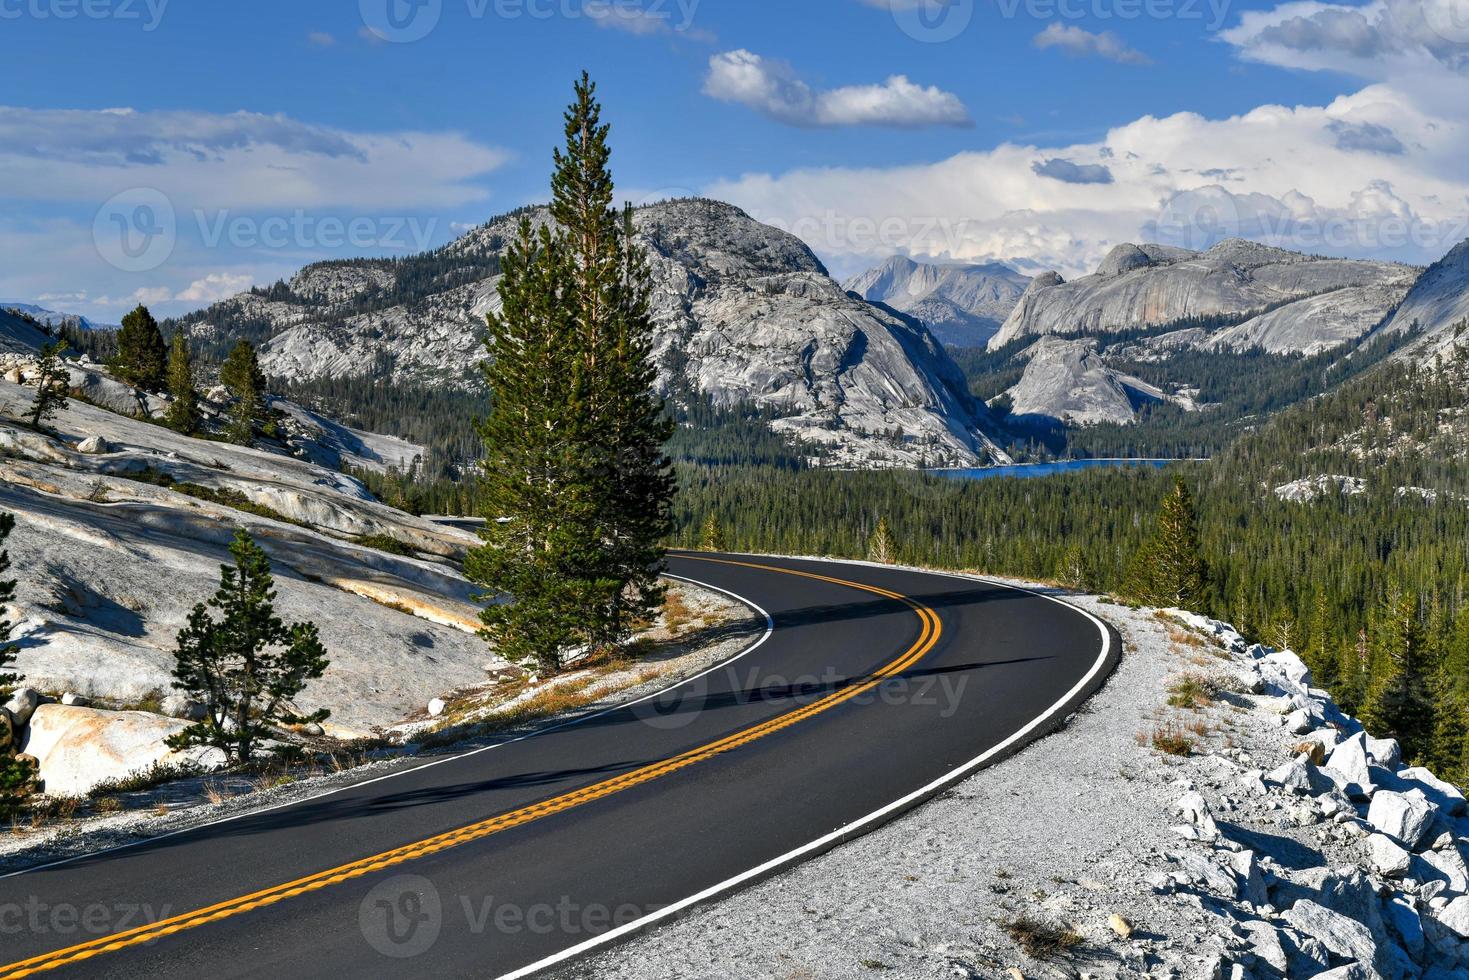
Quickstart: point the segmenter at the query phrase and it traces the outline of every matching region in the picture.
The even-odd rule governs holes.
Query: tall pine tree
[[[614,209],[607,137],[592,83],[583,74],[566,117],[566,147],[555,153],[552,214],[556,227],[533,228],[527,218],[502,260],[501,313],[490,316],[485,373],[492,408],[478,428],[487,450],[483,465],[484,545],[470,553],[465,570],[472,580],[503,596],[483,613],[486,637],[510,659],[533,660],[544,670],[559,670],[572,648],[618,643],[661,602],[662,539],[669,530],[674,479],[662,446],[672,431],[654,387],[647,270],[633,239],[629,216]]]
[[[182,434],[192,435],[197,432],[200,424],[199,401],[194,382],[191,356],[185,331],[180,328],[173,336],[169,357],[167,375],[168,389],[172,399],[165,416],[165,423]]]
[[[1168,606],[1188,609],[1197,607],[1203,601],[1206,584],[1206,569],[1202,558],[1192,494],[1183,476],[1177,476],[1172,492],[1165,497],[1161,505],[1155,535],[1134,557],[1125,590],[1130,598],[1147,605]]]
[[[1430,683],[1433,667],[1419,616],[1417,596],[1407,590],[1395,589],[1376,618],[1373,629],[1372,674],[1361,711],[1362,724],[1377,737],[1394,737],[1400,742],[1405,759],[1420,760],[1430,746],[1434,726],[1432,693]]]
[[[118,353],[111,363],[112,370],[120,379],[142,390],[153,392],[164,390],[168,355],[164,339],[156,321],[148,309],[141,304],[124,316],[116,338]]]
[[[255,423],[264,413],[264,397],[265,379],[259,365],[255,349],[248,341],[240,339],[231,351],[221,367],[220,380],[235,400],[230,408],[231,421],[227,431],[228,438],[237,444],[248,445],[253,441]]]
[[[61,360],[67,351],[67,343],[63,340],[57,340],[46,344],[42,347],[34,381],[37,391],[29,413],[32,427],[40,429],[61,410],[68,406],[69,373]]]

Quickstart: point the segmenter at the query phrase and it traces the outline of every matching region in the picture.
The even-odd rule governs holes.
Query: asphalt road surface
[[[0,964],[0,980],[27,976],[140,978],[384,976],[480,977],[529,975],[656,923],[867,831],[1047,732],[1101,685],[1120,651],[1117,636],[1090,615],[1050,598],[1009,587],[936,574],[813,560],[678,554],[670,558],[671,573],[739,596],[768,619],[768,632],[736,658],[653,698],[534,735],[275,809],[0,879]]]

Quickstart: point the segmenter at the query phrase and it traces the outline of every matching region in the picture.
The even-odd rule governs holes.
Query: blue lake
[[[973,468],[931,470],[935,475],[956,479],[986,479],[1002,477],[1027,478],[1040,477],[1092,469],[1138,466],[1160,468],[1182,460],[1168,459],[1085,459],[1079,460]]]

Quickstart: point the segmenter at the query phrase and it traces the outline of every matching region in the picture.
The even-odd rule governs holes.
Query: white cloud
[[[1294,0],[1270,9],[1243,13],[1239,24],[1221,35],[1248,59],[1294,68],[1342,71],[1373,79],[1415,76],[1435,68],[1462,77],[1469,73],[1469,5],[1463,0],[1377,0],[1361,5],[1326,3],[1315,0]]]
[[[1033,45],[1039,49],[1056,48],[1074,56],[1094,56],[1124,64],[1141,65],[1151,64],[1151,60],[1141,52],[1128,46],[1118,35],[1110,31],[1094,33],[1073,25],[1064,24],[1058,21],[1050,24],[1033,38]]]
[[[1032,163],[1032,171],[1038,175],[1069,183],[1080,184],[1109,184],[1114,182],[1113,175],[1107,166],[1102,164],[1079,164],[1073,161],[1061,158],[1054,157]]]
[[[814,168],[721,181],[705,189],[805,238],[834,269],[851,269],[898,252],[954,260],[1015,260],[1030,271],[1052,267],[1069,276],[1090,272],[1110,247],[1122,241],[1161,240],[1203,248],[1232,233],[1309,251],[1431,261],[1468,235],[1469,177],[1461,163],[1469,154],[1469,126],[1460,110],[1431,111],[1406,91],[1376,84],[1324,106],[1262,106],[1241,115],[1213,120],[1194,113],[1142,118],[1111,130],[1098,142],[1050,147],[1006,144],[929,163],[889,168]],[[1111,183],[1075,182],[1064,177],[1101,176],[1103,167]],[[1390,153],[1389,137],[1405,151]]]
[[[601,28],[616,30],[637,36],[656,36],[679,37],[706,43],[715,43],[717,39],[714,33],[694,27],[694,17],[698,7],[698,0],[686,0],[682,2],[660,2],[647,7],[632,5],[623,0],[593,0],[583,5],[582,12]]]
[[[244,273],[233,273],[219,272],[210,274],[189,284],[186,288],[170,298],[176,301],[206,305],[239,293],[249,288],[254,283],[251,275]]]
[[[921,87],[902,75],[893,75],[884,83],[817,90],[801,79],[789,65],[742,49],[714,55],[710,60],[703,92],[713,98],[746,106],[776,121],[800,127],[875,126],[906,128],[973,125],[960,98],[935,87]]]
[[[330,47],[336,45],[336,38],[328,32],[316,31],[308,33],[308,42],[314,45],[324,47]]]
[[[455,133],[394,132],[374,133],[354,132],[297,121],[285,116],[243,112],[221,114],[189,111],[77,110],[0,107],[0,172],[6,173],[5,198],[29,200],[101,202],[121,190],[140,187],[159,188],[181,208],[192,204],[214,208],[351,207],[370,209],[453,206],[483,199],[488,193],[475,181],[504,165],[509,154]]]

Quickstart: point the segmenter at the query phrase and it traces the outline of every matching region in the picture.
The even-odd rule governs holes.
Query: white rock
[[[1300,932],[1316,939],[1340,957],[1369,965],[1375,963],[1377,946],[1370,929],[1365,925],[1310,900],[1299,900],[1283,914],[1285,921]]]
[[[1256,854],[1253,850],[1241,850],[1230,855],[1228,863],[1239,879],[1240,885],[1238,895],[1239,900],[1247,902],[1258,908],[1268,904],[1268,896],[1264,879]]]
[[[176,753],[166,746],[163,740],[186,727],[184,722],[145,712],[109,712],[78,706],[44,704],[35,709],[21,750],[37,758],[46,793],[83,796],[101,782],[148,770],[156,763],[193,763],[212,768],[224,762],[218,749],[194,749]]]
[[[1339,776],[1349,797],[1359,800],[1369,799],[1375,790],[1366,753],[1364,733],[1358,733],[1339,744],[1328,757],[1326,769]]]
[[[1412,856],[1410,852],[1398,844],[1389,836],[1380,833],[1371,835],[1366,842],[1372,867],[1379,873],[1389,878],[1396,878],[1406,874],[1411,864]]]
[[[1313,788],[1312,766],[1307,755],[1303,753],[1267,775],[1263,778],[1266,783],[1278,785],[1296,794],[1310,794]]]
[[[1374,828],[1398,840],[1411,850],[1418,850],[1423,844],[1433,825],[1436,809],[1421,792],[1416,790],[1405,793],[1380,790],[1374,796],[1368,811],[1367,820]]]
[[[85,707],[89,707],[92,703],[87,697],[71,692],[65,692],[61,698],[61,704],[66,706]]]
[[[203,720],[207,715],[207,709],[205,705],[178,693],[167,695],[163,700],[161,706],[164,714],[170,717],[193,721]]]
[[[1253,920],[1241,923],[1241,927],[1248,937],[1251,953],[1280,973],[1285,973],[1288,967],[1287,955],[1282,944],[1278,930],[1268,922]]]
[[[1446,883],[1447,890],[1459,894],[1469,892],[1469,867],[1457,848],[1452,848],[1442,851],[1427,851],[1417,857]],[[1415,871],[1415,877],[1428,877]]]
[[[1174,809],[1197,833],[1196,839],[1213,841],[1218,838],[1218,830],[1208,804],[1198,792],[1189,792],[1179,799]]]
[[[1424,935],[1421,921],[1411,898],[1400,894],[1384,904],[1384,917],[1388,924],[1396,935],[1400,944],[1409,955],[1416,959],[1421,958],[1424,947]]]
[[[1398,774],[1399,778],[1420,784],[1425,794],[1451,816],[1462,816],[1466,811],[1466,799],[1463,793],[1455,786],[1437,778],[1429,769],[1422,767],[1415,767],[1402,770]]]
[[[1320,718],[1315,718],[1304,709],[1297,709],[1285,718],[1284,722],[1285,726],[1290,733],[1296,735],[1304,735],[1312,731],[1319,722]]]
[[[440,698],[433,698],[428,702],[427,709],[430,717],[438,717],[443,714],[447,706],[445,701]]]
[[[1469,939],[1469,897],[1461,896],[1451,901],[1434,916],[1437,922],[1449,929],[1457,936],[1462,939]]]
[[[76,448],[78,452],[90,455],[97,455],[110,453],[112,449],[111,445],[101,436],[93,435],[79,442]]]
[[[1374,765],[1391,770],[1395,770],[1401,765],[1402,757],[1401,748],[1397,740],[1389,738],[1380,739],[1367,736],[1365,740],[1365,748],[1369,761]]]
[[[28,723],[35,709],[40,705],[42,698],[39,692],[32,688],[23,687],[15,690],[10,698],[4,705],[5,709],[9,711],[16,726],[21,729]]]

